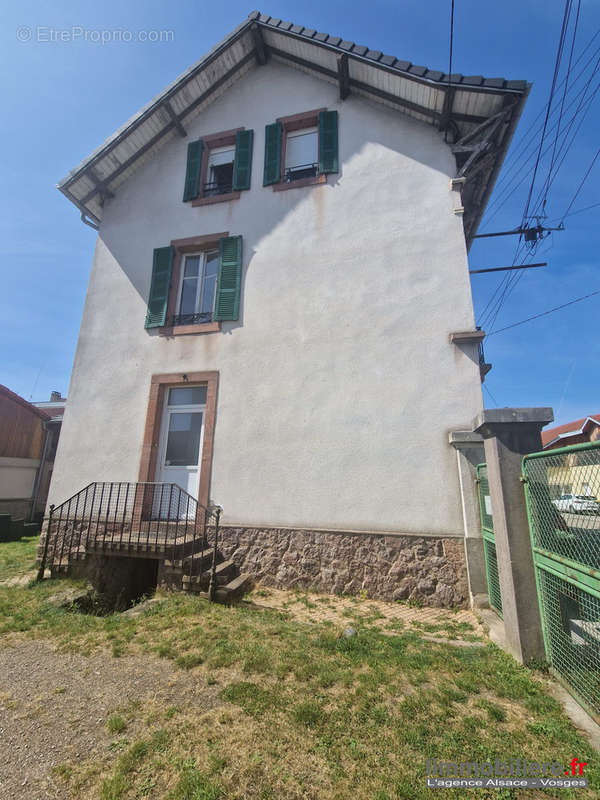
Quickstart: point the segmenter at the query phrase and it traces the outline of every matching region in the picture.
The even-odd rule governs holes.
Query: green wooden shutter
[[[197,198],[199,194],[199,185],[202,162],[203,144],[203,140],[198,140],[188,144],[187,155],[187,162],[183,201],[186,202]]]
[[[236,142],[235,157],[233,177],[233,191],[245,190],[250,189],[252,160],[253,136],[253,130],[245,130],[236,132]]]
[[[337,173],[339,169],[338,158],[338,113],[336,109],[332,111],[323,111],[319,113],[319,173]]]
[[[242,236],[237,236],[220,238],[219,245],[219,269],[217,279],[214,320],[237,320],[239,315],[242,257]]]
[[[165,325],[174,251],[170,246],[155,249],[153,255],[153,265],[151,285],[145,324],[146,328],[160,327]]]
[[[279,182],[281,175],[281,157],[282,135],[282,122],[276,122],[265,127],[265,148],[264,171],[263,185],[265,186]]]

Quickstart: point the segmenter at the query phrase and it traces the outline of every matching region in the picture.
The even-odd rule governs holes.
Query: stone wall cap
[[[501,424],[513,424],[517,423],[544,426],[554,420],[553,409],[550,407],[537,407],[515,408],[508,407],[497,409],[485,409],[474,419],[473,426],[473,430],[477,432],[490,425]]]
[[[474,431],[449,431],[448,438],[449,444],[458,449],[465,446],[482,445],[484,440],[482,435]]]

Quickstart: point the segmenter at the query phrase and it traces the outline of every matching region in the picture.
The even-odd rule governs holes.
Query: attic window
[[[288,133],[285,148],[285,181],[288,182],[317,176],[318,167],[318,127],[313,127]]]
[[[233,189],[233,175],[235,156],[235,147],[217,147],[209,151],[207,175],[207,180],[203,186],[203,197],[226,194],[230,194]]]

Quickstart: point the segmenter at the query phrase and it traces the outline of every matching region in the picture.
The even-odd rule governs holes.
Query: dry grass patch
[[[313,798],[320,800],[385,800],[429,798],[424,775],[425,759],[480,761],[516,757],[568,763],[574,754],[587,763],[591,790],[578,793],[579,798],[598,797],[600,775],[592,750],[572,726],[536,672],[524,668],[485,639],[482,647],[457,647],[447,642],[424,641],[424,636],[481,636],[465,616],[438,611],[407,609],[374,612],[366,599],[299,597],[291,592],[278,608],[265,608],[256,601],[230,609],[184,594],[158,594],[158,601],[134,618],[117,614],[97,619],[47,602],[58,586],[54,580],[38,586],[0,590],[0,640],[13,642],[13,658],[26,647],[49,647],[38,639],[43,638],[59,648],[44,664],[48,685],[65,691],[52,697],[55,703],[80,702],[83,686],[102,687],[106,676],[93,665],[99,658],[119,675],[122,697],[105,710],[96,729],[95,746],[83,755],[58,754],[52,778],[58,786],[56,797],[89,800],[271,800]],[[159,674],[163,676],[155,691],[137,692],[138,703],[128,704],[136,685],[136,668]],[[508,798],[513,794],[481,791],[479,798]],[[168,688],[177,675],[183,683],[183,693]],[[447,790],[444,797],[463,798],[462,792]],[[350,620],[356,634],[344,636]],[[69,659],[76,659],[77,668],[66,669]],[[257,596],[272,603],[273,595]],[[388,629],[396,621],[400,631]],[[543,796],[571,796],[560,792]]]

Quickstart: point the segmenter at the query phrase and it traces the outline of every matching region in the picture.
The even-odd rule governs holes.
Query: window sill
[[[220,320],[211,322],[195,324],[171,326],[166,326],[160,329],[160,335],[167,337],[185,335],[202,334],[206,334],[218,332],[222,329]]]
[[[300,179],[296,181],[284,182],[273,184],[273,191],[283,191],[296,188],[300,188],[315,185],[322,185],[327,183],[327,174],[321,174],[316,176]]]
[[[199,198],[191,201],[192,207],[196,207],[225,202],[239,199],[241,195],[241,191],[235,191],[230,193]]]

